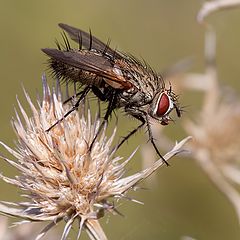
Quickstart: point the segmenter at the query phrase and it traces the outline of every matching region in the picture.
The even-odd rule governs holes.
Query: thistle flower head
[[[189,121],[186,125],[186,130],[194,136],[195,136],[196,140],[191,144],[194,149],[199,150],[204,149],[208,151],[210,158],[214,161],[219,164],[234,163],[238,165],[240,149],[239,150],[240,140],[240,128],[239,124],[240,120],[240,109],[238,101],[227,102],[222,99],[215,108],[208,112],[201,112],[200,116],[197,118],[195,123]]]
[[[21,174],[13,179],[0,175],[3,180],[18,187],[23,191],[27,201],[12,204],[6,202],[0,205],[0,212],[22,218],[28,221],[51,221],[36,238],[39,239],[52,227],[61,220],[65,220],[66,224],[61,239],[66,239],[75,220],[79,221],[79,228],[78,239],[83,227],[85,228],[92,239],[107,239],[98,221],[99,218],[104,216],[104,211],[117,212],[111,199],[116,198],[122,198],[129,189],[148,176],[162,165],[162,160],[155,162],[153,166],[143,171],[127,177],[123,177],[126,165],[131,158],[124,161],[119,157],[114,157],[112,143],[115,131],[109,139],[105,136],[106,127],[99,136],[91,149],[89,147],[98,131],[100,120],[97,116],[93,121],[89,108],[85,109],[84,104],[80,106],[80,111],[75,111],[47,133],[46,130],[71,109],[71,104],[63,104],[61,91],[57,88],[51,92],[43,76],[43,100],[38,102],[38,107],[34,106],[28,95],[25,93],[28,102],[32,111],[32,117],[28,117],[22,106],[18,101],[21,117],[17,114],[13,124],[18,140],[15,150],[1,143],[17,160],[17,162],[1,157],[18,170]],[[180,151],[180,147],[185,143],[186,139],[164,157],[168,159]]]

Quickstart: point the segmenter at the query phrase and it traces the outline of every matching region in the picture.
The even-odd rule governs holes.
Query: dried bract
[[[23,191],[27,201],[16,203],[4,202],[0,203],[0,212],[12,216],[19,217],[27,221],[51,221],[35,239],[40,239],[46,232],[63,219],[66,223],[61,239],[66,239],[75,221],[78,220],[79,232],[77,238],[78,240],[84,226],[91,239],[108,239],[97,220],[107,211],[118,213],[114,206],[114,199],[124,198],[127,191],[158,169],[163,163],[161,159],[147,169],[130,176],[124,177],[125,167],[131,157],[124,161],[119,156],[115,158],[112,143],[116,129],[109,139],[105,134],[106,127],[98,137],[90,151],[89,147],[100,127],[100,120],[98,116],[93,120],[89,109],[81,105],[79,112],[75,111],[67,118],[50,131],[46,132],[49,127],[67,111],[71,108],[71,104],[63,104],[62,95],[59,88],[51,92],[43,76],[43,100],[38,102],[38,107],[34,106],[28,95],[25,93],[28,102],[32,111],[32,117],[28,117],[22,106],[18,101],[21,117],[17,114],[13,124],[18,140],[17,147],[13,149],[1,143],[17,160],[16,162],[1,156],[4,160],[19,171],[20,175],[13,178],[9,178],[2,175],[0,177],[6,182],[16,186]],[[189,139],[185,139],[174,147],[165,157],[166,161],[181,151],[181,147]]]

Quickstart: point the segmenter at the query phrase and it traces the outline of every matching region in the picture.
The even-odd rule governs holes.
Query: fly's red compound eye
[[[160,99],[159,99],[157,108],[156,113],[157,116],[161,117],[168,113],[171,108],[172,102],[168,95],[167,94],[163,92],[160,96]]]

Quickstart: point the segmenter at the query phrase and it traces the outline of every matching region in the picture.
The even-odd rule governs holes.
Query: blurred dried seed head
[[[201,113],[195,117],[197,118],[193,121],[186,121],[185,126],[186,131],[194,136],[195,140],[190,143],[194,151],[202,149],[207,149],[209,153],[211,159],[217,163],[218,165],[223,164],[227,164],[234,163],[238,165],[240,161],[239,157],[240,153],[240,101],[233,101],[235,100],[227,101],[226,99],[218,100],[218,103],[215,108],[208,112],[204,111],[200,112]]]
[[[235,8],[240,6],[240,1],[238,0],[214,0],[210,1],[205,1],[202,6],[202,7],[199,11],[197,17],[197,19],[199,23],[203,23],[206,17],[211,14],[220,10],[224,10],[232,8]]]
[[[219,190],[224,193],[235,209],[237,215],[240,223],[240,193],[235,184],[240,184],[240,172],[239,168],[240,160],[239,156],[240,152],[240,102],[233,90],[229,87],[223,88],[220,84],[217,75],[217,69],[215,64],[216,54],[216,37],[212,27],[208,26],[205,37],[205,53],[206,69],[204,74],[191,74],[187,77],[186,82],[189,82],[191,87],[196,90],[202,90],[204,93],[202,108],[195,116],[193,120],[185,121],[184,126],[187,133],[192,135],[194,139],[189,145],[193,157]],[[199,88],[200,85],[204,86],[203,88]]]

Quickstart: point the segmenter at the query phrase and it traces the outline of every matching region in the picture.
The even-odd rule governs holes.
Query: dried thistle
[[[12,216],[21,218],[25,221],[51,221],[35,239],[40,239],[49,230],[62,220],[66,222],[61,239],[66,239],[75,221],[78,220],[78,226],[79,230],[77,238],[78,240],[84,226],[91,239],[107,239],[107,238],[98,221],[107,212],[119,213],[114,206],[114,199],[124,198],[127,191],[146,178],[164,164],[161,159],[157,161],[149,168],[130,176],[124,177],[125,167],[130,160],[132,156],[123,162],[121,157],[114,157],[115,152],[111,146],[116,130],[109,139],[105,134],[106,126],[89,152],[89,147],[100,125],[98,114],[93,121],[89,110],[81,106],[80,112],[76,111],[49,132],[44,131],[71,108],[71,104],[63,104],[61,92],[59,88],[51,93],[47,84],[45,77],[43,77],[43,100],[38,102],[37,109],[25,92],[26,97],[32,111],[32,117],[28,117],[20,103],[18,103],[24,124],[17,112],[13,124],[18,140],[15,150],[1,143],[17,160],[16,162],[2,156],[5,161],[20,171],[20,176],[10,178],[0,175],[3,180],[21,189],[27,201],[16,203],[4,202],[0,203],[0,212]],[[181,148],[189,138],[187,138],[175,145],[175,147],[163,157],[167,160],[181,151]]]
[[[205,1],[205,2],[199,12],[198,11],[197,19],[199,23],[202,23],[207,16],[217,11],[231,8],[235,8],[240,6],[240,1],[238,0],[213,0],[211,1]]]
[[[205,57],[206,67],[204,73],[189,73],[179,76],[175,76],[179,79],[173,79],[182,82],[177,82],[179,87],[185,90],[199,91],[203,92],[203,96],[202,109],[194,116],[192,120],[185,120],[183,126],[188,134],[194,137],[188,146],[191,153],[191,157],[194,158],[201,168],[215,185],[227,198],[234,208],[240,224],[240,193],[239,189],[240,181],[240,147],[240,100],[231,87],[222,87],[217,76],[216,55],[216,36],[213,28],[209,25],[205,25],[206,29],[205,40]],[[150,150],[145,147],[144,152],[144,156],[151,155]],[[169,139],[161,138],[166,142],[160,146],[169,146]],[[231,1],[213,1],[208,3],[213,4],[222,2],[229,3]],[[200,10],[198,16],[205,13]],[[160,130],[156,130],[158,134]]]
[[[186,80],[186,84],[189,80],[191,87],[199,90],[197,82],[202,82],[205,87],[200,90],[204,90],[204,96],[202,109],[192,122],[192,120],[186,121],[184,125],[186,132],[192,135],[194,139],[189,146],[192,153],[192,157],[196,159],[198,163],[205,172],[220,191],[222,191],[234,207],[240,223],[240,193],[235,184],[240,184],[240,161],[239,157],[240,153],[240,100],[235,96],[234,92],[230,87],[223,90],[220,86],[217,75],[217,69],[215,63],[215,54],[216,38],[213,29],[209,28],[206,31],[205,46],[206,70],[204,74],[193,75],[192,73]]]

